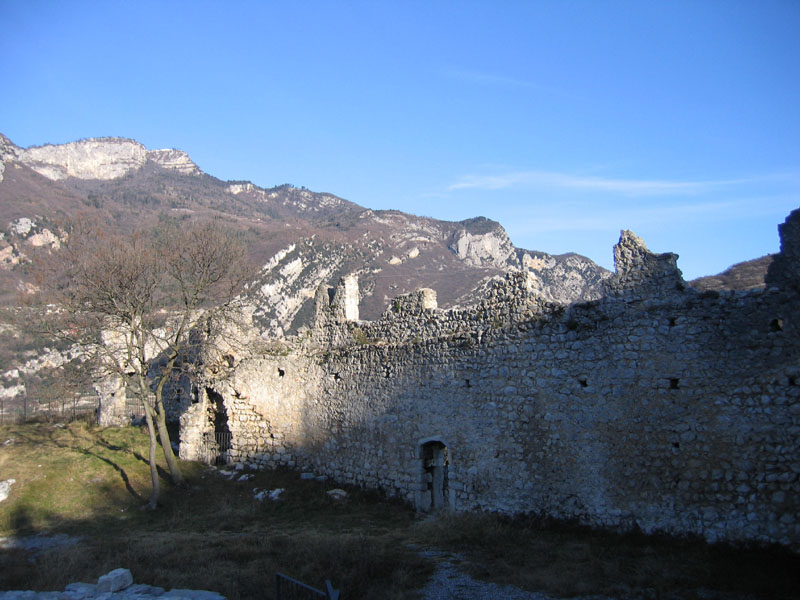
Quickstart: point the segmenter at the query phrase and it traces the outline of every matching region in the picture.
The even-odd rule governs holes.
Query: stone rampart
[[[397,298],[378,322],[357,322],[337,317],[327,299],[317,310],[315,327],[276,351],[244,359],[226,373],[214,376],[182,419],[181,456],[197,459],[197,440],[225,427],[233,440],[226,459],[268,466],[284,465],[385,492],[427,510],[447,505],[454,509],[543,514],[599,526],[700,535],[707,539],[777,542],[800,550],[800,296],[785,277],[763,291],[703,293],[684,285],[673,254],[653,255],[635,235],[625,231],[615,251],[617,270],[604,299],[568,306],[546,303],[529,293],[526,277],[516,273],[497,283],[479,306],[440,311],[430,289]],[[784,239],[782,274],[798,269]],[[800,212],[795,210],[780,231],[793,231]]]

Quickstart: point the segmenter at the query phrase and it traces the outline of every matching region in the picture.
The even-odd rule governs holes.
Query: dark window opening
[[[669,381],[669,387],[674,390],[679,388],[680,379],[678,378],[670,378]]]
[[[673,442],[672,444],[673,448],[678,449],[680,448],[680,443],[678,442]]]
[[[793,376],[789,376],[788,379],[788,385],[791,386],[795,386],[797,385],[797,381],[795,377]]]
[[[466,379],[465,382],[465,387],[467,388],[471,388],[472,386],[470,379]]]
[[[586,378],[579,378],[578,382],[582,388],[588,387],[588,382]]]
[[[278,376],[280,377],[284,377],[285,375],[285,370],[280,368],[278,368]]]
[[[676,324],[676,318],[672,317],[670,318],[669,319],[669,325],[670,327],[674,327]]]
[[[773,319],[770,323],[770,330],[774,332],[782,331],[783,329],[783,320],[779,318],[775,318],[777,319]]]

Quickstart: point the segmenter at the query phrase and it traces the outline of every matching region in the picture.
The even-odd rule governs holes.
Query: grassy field
[[[119,566],[130,568],[136,581],[162,586],[216,590],[232,599],[271,598],[274,573],[280,571],[320,588],[328,577],[347,599],[364,598],[388,599],[413,598],[433,572],[436,564],[419,556],[419,549],[434,547],[460,553],[463,568],[474,576],[564,597],[588,594],[645,598],[800,598],[800,556],[778,549],[750,549],[633,535],[622,536],[528,518],[508,519],[479,514],[449,515],[420,520],[409,507],[381,499],[377,495],[348,488],[348,500],[336,503],[325,492],[337,485],[302,480],[293,472],[258,472],[247,482],[230,481],[208,467],[193,463],[182,464],[189,487],[173,491],[164,475],[162,505],[155,513],[140,509],[149,496],[149,476],[146,459],[147,436],[138,429],[100,429],[77,423],[65,426],[33,424],[0,428],[0,480],[16,479],[8,499],[0,504],[0,537],[63,533],[82,538],[76,546],[33,554],[17,550],[0,550],[0,589],[59,590],[72,581],[95,581],[99,575]],[[285,488],[279,502],[253,500],[253,489]]]

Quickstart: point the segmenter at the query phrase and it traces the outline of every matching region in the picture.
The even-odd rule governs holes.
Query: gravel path
[[[438,562],[436,572],[425,587],[421,591],[421,600],[564,600],[541,592],[528,592],[510,585],[502,585],[475,580],[453,564],[462,561],[461,556],[436,550],[420,551],[421,556]],[[721,592],[705,589],[696,589],[694,597],[706,600],[755,600],[754,595],[731,592]],[[667,600],[678,600],[685,597],[680,591],[659,595],[655,589],[632,590],[623,597],[632,600],[651,600],[657,598],[663,598]],[[578,597],[572,600],[621,600],[602,595],[587,595]]]
[[[488,583],[475,580],[461,571],[448,560],[444,559],[438,565],[435,573],[429,582],[421,591],[422,600],[495,600],[499,599],[516,600],[554,600],[550,596],[540,593],[527,592],[509,585],[503,586],[493,583]],[[428,552],[422,554],[427,556]]]
[[[429,582],[421,591],[422,600],[559,600],[554,597],[541,592],[528,592],[510,585],[503,585],[475,580],[467,574],[462,571],[452,562],[461,560],[460,555],[433,550],[427,550],[419,553],[423,557],[437,561],[437,570]],[[585,596],[580,600],[613,600],[604,596]]]
[[[38,552],[61,547],[74,545],[78,543],[81,538],[64,534],[58,534],[50,536],[43,534],[28,536],[20,536],[0,537],[0,549],[7,549],[11,550],[16,549]]]

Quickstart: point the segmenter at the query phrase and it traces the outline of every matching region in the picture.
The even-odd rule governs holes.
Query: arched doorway
[[[417,495],[417,509],[424,512],[432,512],[451,506],[448,474],[450,462],[448,447],[441,439],[429,438],[420,441],[418,448],[418,457],[420,464],[420,490]]]

